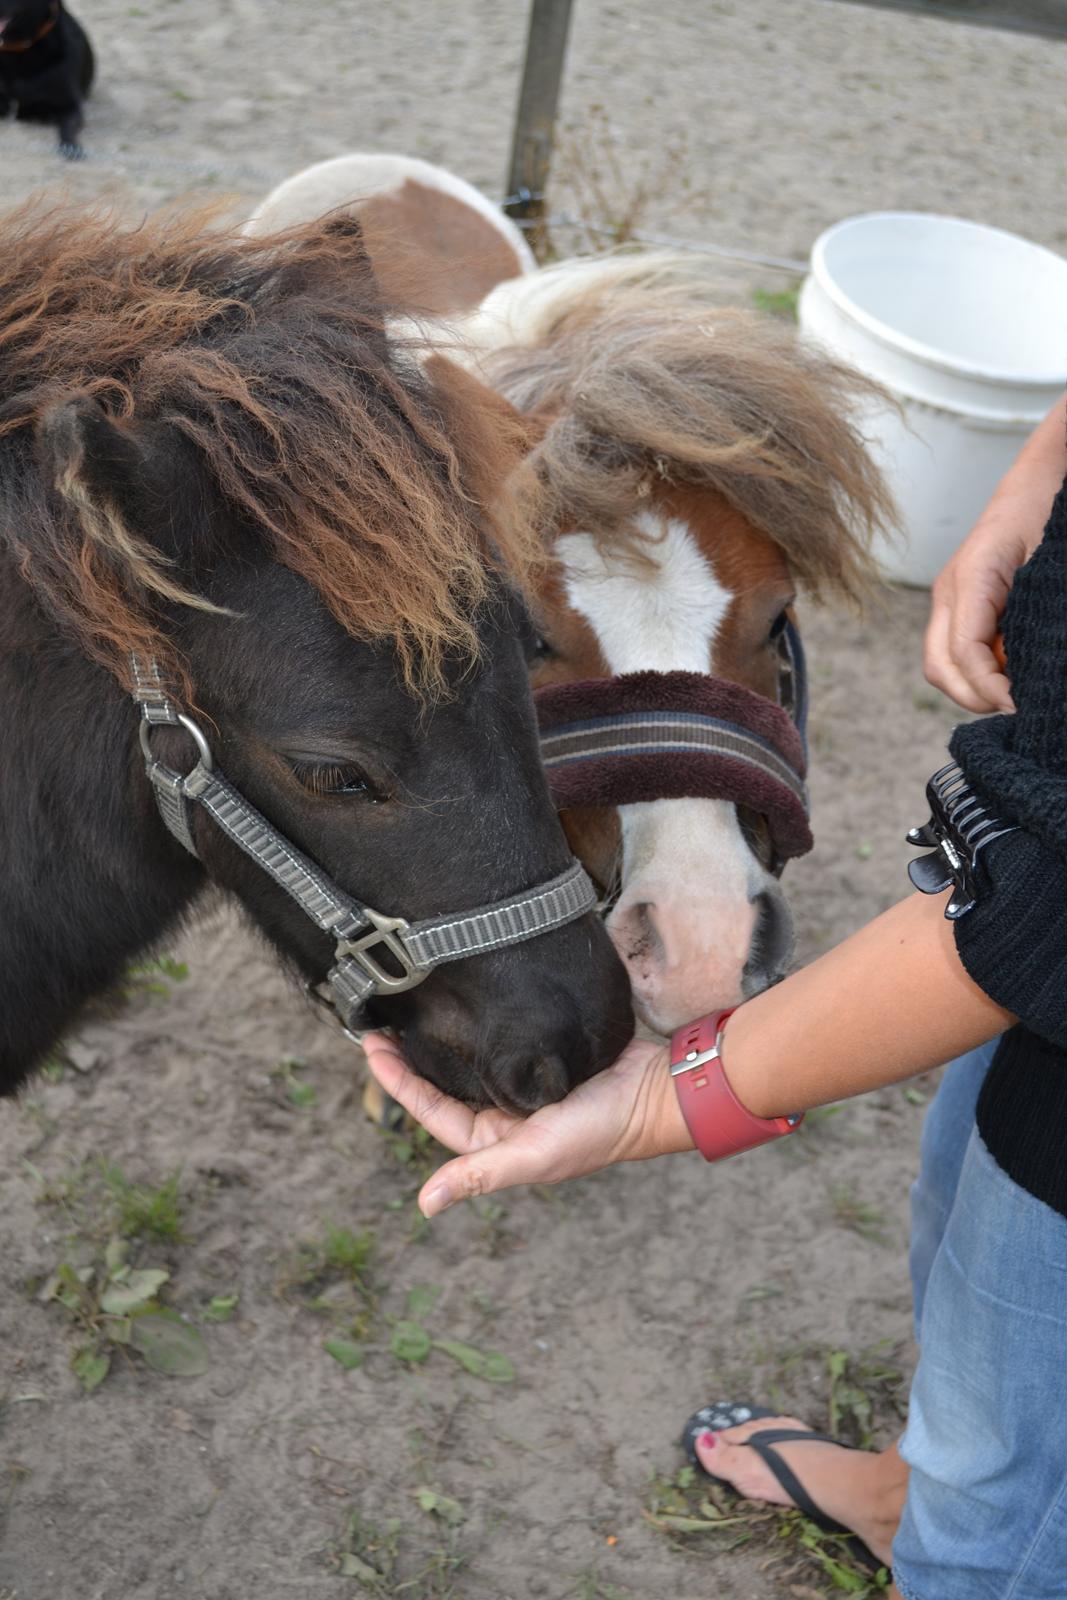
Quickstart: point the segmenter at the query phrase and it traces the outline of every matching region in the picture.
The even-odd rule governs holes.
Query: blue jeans
[[[901,1453],[911,1470],[904,1513],[893,1547],[893,1576],[904,1600],[1064,1600],[1067,1595],[1067,1220],[1017,1185],[994,1162],[974,1126],[975,1102],[996,1041],[950,1065],[924,1126],[920,1177],[913,1189],[912,1277],[920,1354]]]

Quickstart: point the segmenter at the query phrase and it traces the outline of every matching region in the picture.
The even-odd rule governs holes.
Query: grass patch
[[[796,322],[798,318],[798,304],[801,287],[799,280],[789,288],[779,291],[770,291],[758,288],[752,291],[752,300],[757,309],[762,312]]]
[[[458,1544],[458,1525],[464,1515],[456,1502],[425,1487],[415,1491],[416,1500],[429,1519],[429,1526],[441,1536],[435,1541],[427,1541],[422,1526],[408,1528],[398,1516],[374,1522],[357,1509],[348,1514],[342,1533],[329,1555],[329,1563],[340,1576],[356,1579],[363,1589],[383,1600],[398,1600],[402,1596],[426,1600],[462,1600],[454,1582],[469,1560]]]
[[[884,1340],[853,1355],[843,1350],[832,1350],[826,1353],[826,1370],[829,1381],[828,1406],[828,1432],[863,1449],[871,1448],[877,1417],[891,1415],[897,1425],[903,1420],[905,1409],[901,1399],[904,1383],[904,1373],[887,1359],[894,1349],[891,1341]]]
[[[133,1266],[129,1260],[129,1241],[114,1235],[99,1258],[82,1267],[64,1259],[36,1294],[40,1301],[57,1305],[67,1316],[78,1337],[71,1356],[72,1371],[87,1393],[93,1393],[108,1375],[116,1355],[139,1356],[154,1370],[166,1376],[196,1376],[208,1368],[207,1350],[199,1331],[160,1301],[161,1291],[172,1275],[164,1268]]]
[[[770,1553],[768,1589],[812,1600],[849,1593],[863,1600],[877,1600],[890,1586],[887,1570],[872,1574],[852,1553],[844,1536],[823,1533],[798,1512],[742,1500],[686,1465],[672,1475],[654,1475],[643,1507],[646,1519],[661,1535],[682,1546],[719,1553],[750,1543]],[[894,1349],[888,1340],[854,1352],[809,1345],[770,1353],[760,1359],[761,1370],[740,1376],[714,1374],[708,1390],[740,1397],[758,1396],[761,1403],[810,1419],[812,1425],[861,1448],[870,1448],[875,1434],[899,1433],[905,1411],[904,1376],[893,1360]]]
[[[299,1242],[285,1265],[278,1287],[284,1297],[296,1296],[308,1309],[327,1320],[333,1330],[324,1341],[324,1351],[348,1371],[362,1364],[365,1342],[372,1334],[378,1309],[378,1298],[372,1272],[377,1240],[369,1229],[358,1232],[326,1222],[320,1238]]]
[[[834,1215],[839,1224],[869,1241],[884,1245],[889,1243],[885,1230],[886,1219],[884,1213],[860,1200],[850,1185],[840,1184],[831,1188],[830,1195]]]
[[[187,980],[189,973],[188,965],[164,953],[129,966],[116,991],[116,998],[125,1004],[139,998],[164,1000],[170,997],[173,986]]]
[[[116,1164],[108,1163],[102,1167],[103,1178],[116,1208],[118,1231],[122,1236],[174,1243],[187,1242],[183,1230],[183,1203],[179,1190],[181,1172],[177,1170],[156,1187],[133,1183]]]
[[[773,1557],[773,1575],[782,1592],[808,1596],[837,1596],[846,1591],[861,1600],[874,1600],[887,1592],[890,1574],[883,1568],[875,1575],[855,1559],[844,1536],[825,1534],[797,1512],[742,1500],[685,1466],[669,1479],[657,1476],[652,1480],[644,1514],[651,1526],[681,1548],[695,1546],[721,1553],[758,1541]]]

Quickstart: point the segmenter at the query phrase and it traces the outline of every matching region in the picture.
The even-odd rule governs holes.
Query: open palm
[[[419,1194],[419,1207],[427,1217],[435,1215],[454,1202],[519,1184],[555,1182],[586,1174],[612,1164],[691,1147],[666,1070],[667,1052],[661,1044],[635,1039],[612,1066],[575,1088],[563,1099],[525,1118],[494,1108],[475,1112],[409,1070],[394,1039],[374,1032],[362,1039],[370,1068],[384,1090],[405,1108],[434,1138],[459,1154],[430,1177]]]

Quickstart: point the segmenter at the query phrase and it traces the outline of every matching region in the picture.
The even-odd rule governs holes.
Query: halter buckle
[[[403,936],[411,930],[407,919],[387,916],[369,907],[362,907],[362,916],[372,924],[370,930],[356,938],[345,937],[337,941],[336,954],[337,963],[350,959],[360,966],[372,981],[376,992],[398,993],[413,988],[429,976],[430,969],[418,966],[403,942]],[[402,969],[400,977],[383,967],[370,953],[379,947],[385,950]]]

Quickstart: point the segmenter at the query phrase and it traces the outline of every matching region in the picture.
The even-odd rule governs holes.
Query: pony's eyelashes
[[[777,640],[783,632],[787,625],[789,620],[787,610],[783,608],[775,618],[770,628],[768,636],[770,641],[773,642]]]
[[[382,803],[387,797],[362,768],[352,763],[300,761],[289,759],[287,763],[293,776],[303,789],[316,798],[336,798],[353,799],[368,803]]]

